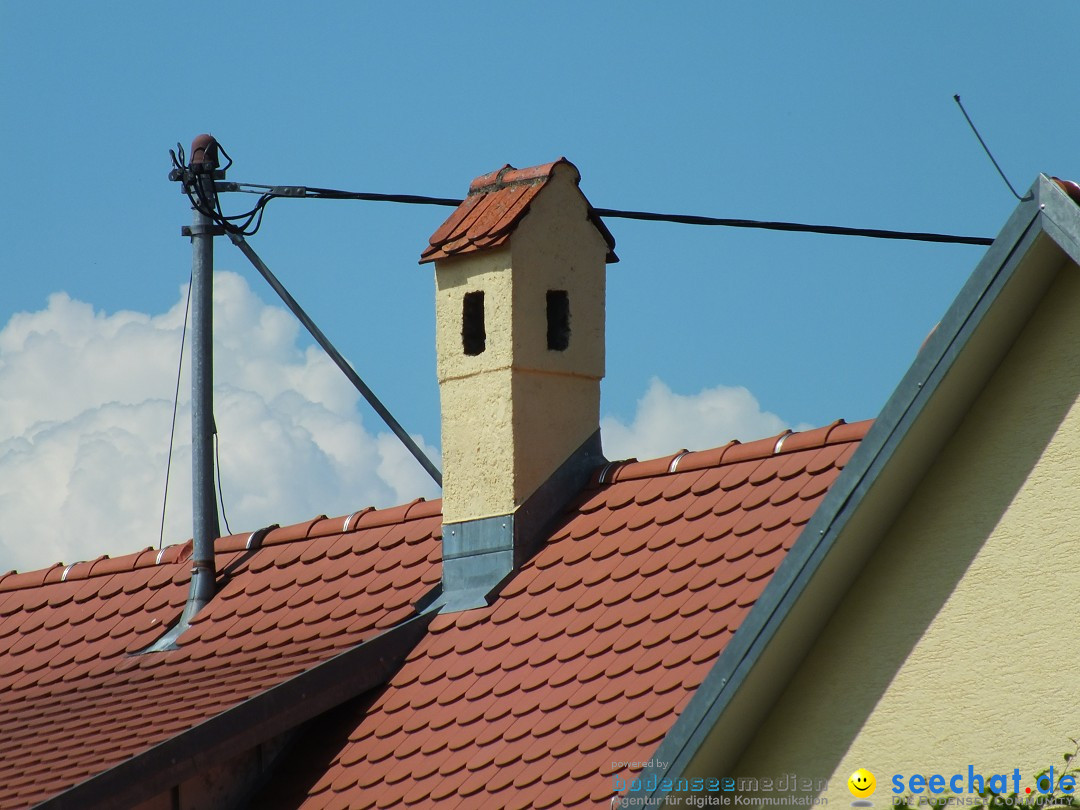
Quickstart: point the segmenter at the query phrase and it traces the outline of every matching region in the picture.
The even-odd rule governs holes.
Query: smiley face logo
[[[876,788],[876,781],[874,775],[864,768],[860,768],[850,775],[848,782],[848,787],[851,794],[857,798],[863,798],[871,796],[874,792]]]

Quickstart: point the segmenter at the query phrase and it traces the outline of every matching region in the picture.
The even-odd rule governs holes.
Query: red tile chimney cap
[[[509,164],[473,179],[468,196],[429,239],[429,245],[421,255],[420,264],[454,256],[463,255],[504,245],[528,210],[533,199],[553,176],[558,166],[566,166],[572,171],[575,184],[580,183],[580,173],[574,165],[563,156],[553,162],[523,169],[518,169]],[[590,205],[588,217],[604,238],[609,248],[607,263],[617,262],[614,237]]]

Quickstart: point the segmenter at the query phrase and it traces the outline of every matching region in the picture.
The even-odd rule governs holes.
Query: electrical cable
[[[227,216],[223,213],[220,203],[220,198],[215,187],[212,200],[208,198],[202,184],[197,182],[184,186],[193,207],[227,232],[242,235],[255,235],[261,226],[265,205],[276,196],[269,193],[263,195],[251,210],[242,214]],[[190,192],[194,188],[194,195]]]
[[[602,208],[593,208],[594,213],[602,217],[705,226],[715,226],[800,232],[884,239],[987,246],[993,243],[993,238],[924,232],[917,232],[789,222],[715,217]],[[257,209],[273,198],[332,199],[384,202],[404,204],[456,207],[462,203],[461,199],[419,195],[387,194],[298,186],[277,186],[230,182],[219,184],[221,191],[230,192],[255,193],[262,195]]]
[[[182,188],[193,208],[227,232],[242,235],[254,235],[261,226],[264,208],[277,195],[265,193],[251,210],[237,215],[225,215],[221,207],[217,185],[212,183],[213,199],[209,198],[200,177],[207,170],[203,169],[197,170],[187,163],[183,147],[178,142],[176,151],[168,150],[174,166],[170,179],[181,180]],[[215,141],[217,149],[228,161],[221,171],[222,173],[233,164],[233,160],[221,144]]]
[[[279,198],[355,200],[455,207],[463,203],[461,199],[421,195],[385,194],[303,186],[274,186],[262,184],[227,182],[213,182],[213,200],[207,196],[202,183],[193,181],[197,174],[190,166],[184,164],[183,148],[177,144],[179,155],[170,150],[175,169],[175,179],[183,179],[183,187],[193,207],[228,233],[244,236],[254,235],[260,229],[266,205],[270,200]],[[776,221],[716,217],[601,208],[594,208],[593,212],[602,217],[705,226],[745,228],[952,244],[991,245],[993,238],[934,233]],[[219,192],[259,193],[260,198],[251,210],[235,215],[225,215],[220,204]],[[956,101],[985,149],[985,145],[956,95]],[[216,146],[228,161],[226,170],[234,161],[218,142]],[[988,149],[988,154],[1017,198],[1021,199],[1004,176]]]
[[[191,298],[192,280],[189,276],[189,280],[181,340],[181,343],[171,425],[166,474],[164,489],[158,549],[162,548],[171,465],[174,446],[175,430],[181,381],[185,342]]]
[[[216,420],[214,420],[214,430],[213,434],[214,440],[215,467],[217,483],[218,496],[221,514],[228,535],[232,534],[227,517],[224,503],[221,480],[221,469],[219,451],[219,436],[216,424]]]
[[[221,172],[226,172],[233,164],[233,160],[222,144],[214,139],[217,149],[226,159],[228,161],[225,166],[220,168]]]
[[[871,238],[957,244],[991,245],[993,238],[964,236],[926,232],[913,232],[798,223],[791,222],[717,218],[691,215],[667,214],[596,208],[595,213],[602,217],[668,222],[684,224],[746,228],[864,237]]]

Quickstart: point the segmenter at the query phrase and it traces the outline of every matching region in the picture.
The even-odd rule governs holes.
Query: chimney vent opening
[[[475,291],[465,293],[463,300],[462,323],[462,341],[464,354],[471,356],[479,355],[486,350],[486,338],[484,300],[484,291]]]
[[[567,290],[548,290],[547,295],[547,345],[549,350],[558,351],[564,351],[568,348],[570,337],[570,311],[568,294]]]

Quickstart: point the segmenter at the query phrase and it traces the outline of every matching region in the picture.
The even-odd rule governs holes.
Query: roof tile
[[[718,467],[725,461],[728,451],[741,443],[736,440],[732,441],[721,447],[702,451],[690,452],[680,460],[678,467],[680,471],[688,471]]]
[[[776,436],[762,439],[738,445],[730,448],[724,459],[724,463],[734,463],[740,461],[765,458],[773,454],[779,440],[787,435],[787,431]]]
[[[831,433],[836,427],[845,424],[844,420],[840,419],[828,425],[812,430],[791,434],[785,437],[782,444],[782,452],[786,453],[813,448],[821,447],[828,439]]]

